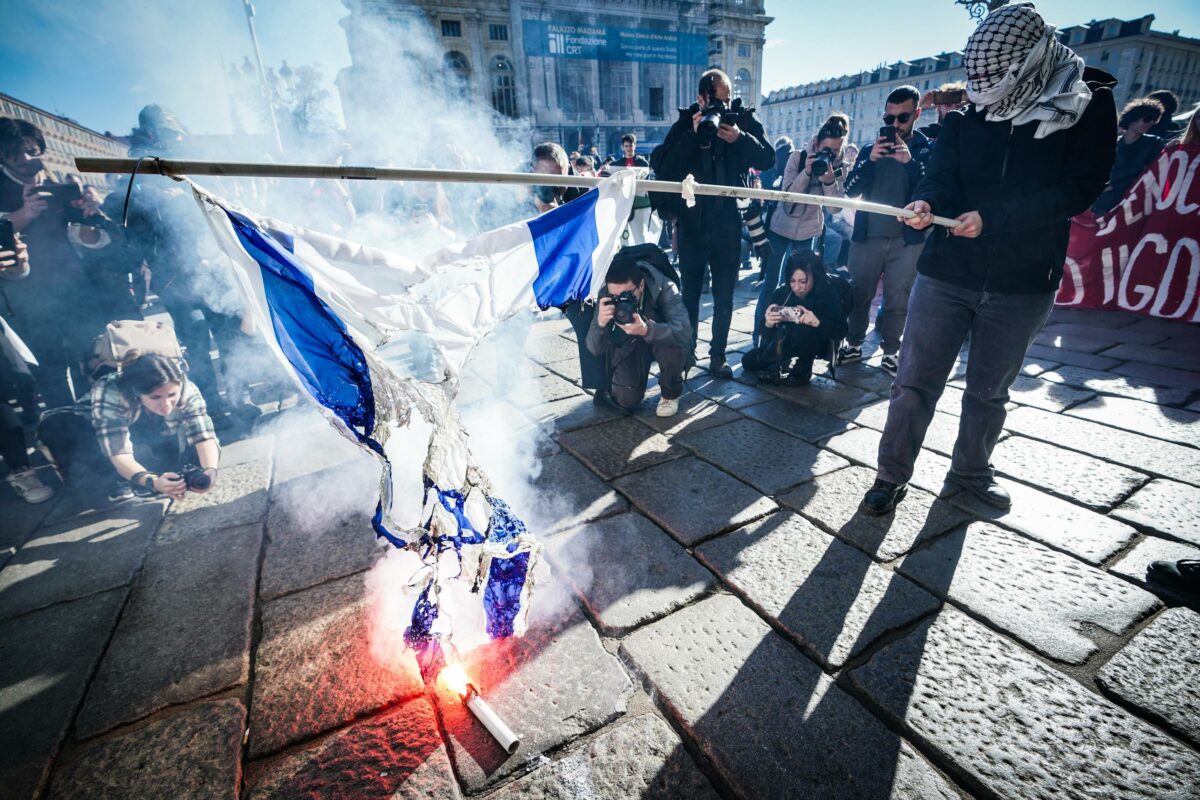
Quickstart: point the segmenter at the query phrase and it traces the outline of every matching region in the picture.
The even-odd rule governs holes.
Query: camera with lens
[[[184,481],[189,490],[202,492],[211,488],[213,479],[204,469],[196,465],[187,465],[180,470],[179,475]]]
[[[614,306],[614,313],[613,320],[616,325],[628,325],[634,322],[634,316],[638,310],[638,299],[633,291],[626,290],[611,298]]]
[[[735,201],[750,238],[753,247],[760,258],[768,258],[771,251],[771,246],[767,236],[761,212],[761,205],[745,198],[736,198]]]
[[[737,125],[741,117],[741,99],[736,99],[732,106],[719,99],[714,95],[709,95],[705,106],[700,109],[701,118],[697,127],[697,134],[703,139],[710,139],[715,138],[720,124]]]
[[[819,177],[832,170],[836,159],[836,154],[831,148],[825,147],[811,157],[811,174],[815,177]]]

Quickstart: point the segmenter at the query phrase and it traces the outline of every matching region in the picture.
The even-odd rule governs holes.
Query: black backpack
[[[622,262],[628,260],[636,263],[643,269],[651,268],[660,273],[681,290],[681,280],[676,268],[672,265],[665,252],[654,243],[646,243],[622,248],[613,257],[613,263]]]
[[[854,308],[855,302],[855,283],[846,271],[835,270],[826,273],[826,277],[838,298],[844,314],[848,316]]]
[[[681,194],[666,192],[648,192],[651,209],[665,222],[670,221],[677,221],[682,213],[684,206]],[[664,149],[667,143],[665,142],[656,146],[651,153],[649,159],[651,168],[656,176],[661,166],[661,162]]]

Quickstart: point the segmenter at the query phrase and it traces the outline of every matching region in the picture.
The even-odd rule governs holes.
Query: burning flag
[[[532,571],[541,547],[505,502],[497,496],[467,447],[467,436],[453,403],[460,373],[473,348],[497,323],[535,305],[546,308],[593,295],[601,284],[632,206],[635,178],[628,174],[607,180],[573,202],[534,219],[494,230],[421,261],[255,216],[191,184],[196,199],[224,253],[234,262],[245,303],[272,351],[335,429],[378,459],[383,470],[373,524],[378,535],[411,553],[414,601],[405,642],[425,652],[430,643],[453,647],[454,631],[449,614],[439,616],[445,596],[473,595],[483,604],[486,634],[496,639],[524,633]],[[408,424],[414,411],[434,427],[423,469],[424,493],[419,526],[403,531],[392,517],[392,466],[385,448],[389,433]],[[428,379],[402,373],[394,364],[433,363]]]

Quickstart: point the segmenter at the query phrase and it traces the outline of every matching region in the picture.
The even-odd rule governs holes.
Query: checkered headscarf
[[[1000,7],[988,15],[968,40],[964,53],[968,98],[979,108],[986,111],[988,120],[1011,120],[1014,126],[1035,121],[1039,123],[1035,138],[1043,138],[1053,132],[1071,127],[1079,119],[1091,98],[1091,91],[1082,80],[1083,60],[1056,39],[1054,27],[1046,24],[1031,3]]]

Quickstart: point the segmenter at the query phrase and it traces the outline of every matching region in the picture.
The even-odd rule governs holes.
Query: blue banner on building
[[[707,62],[707,37],[702,34],[559,20],[547,21],[526,18],[522,23],[526,55],[536,57],[569,58],[609,61],[649,62],[679,64],[703,64]]]

